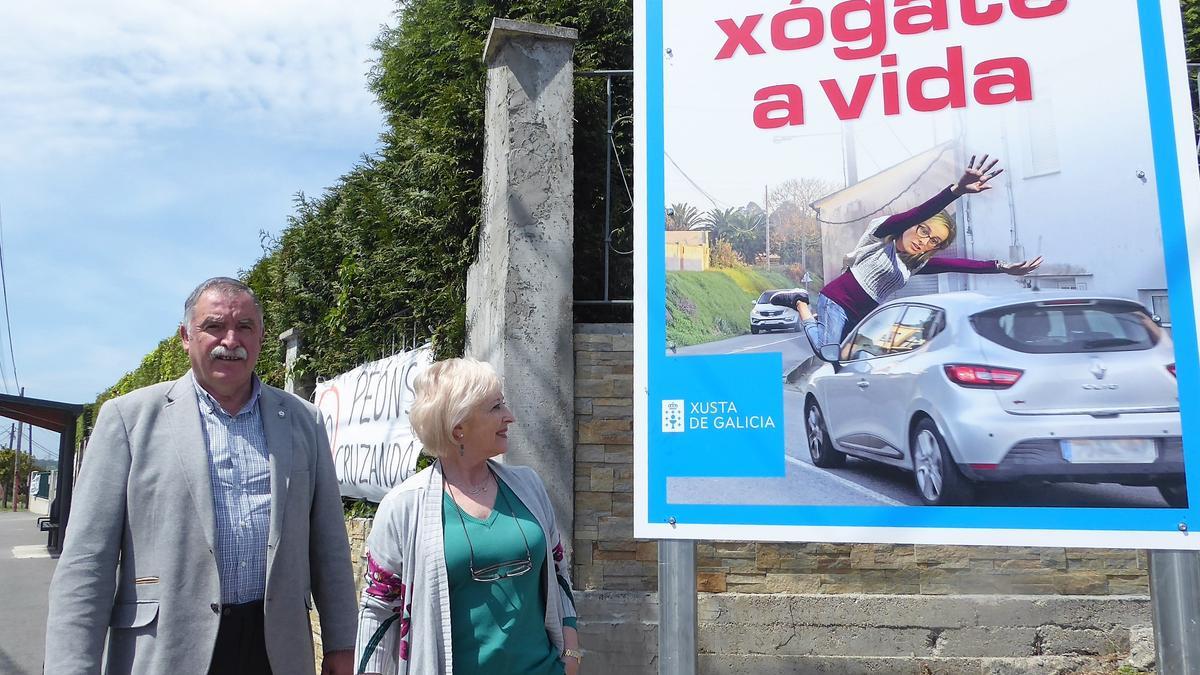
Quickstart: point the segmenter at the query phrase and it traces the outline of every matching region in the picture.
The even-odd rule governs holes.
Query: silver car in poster
[[[1108,483],[1157,487],[1168,507],[1184,507],[1187,503],[1174,349],[1168,333],[1144,307],[1130,300],[1060,291],[1030,292],[1004,297],[962,291],[894,300],[877,308],[847,336],[831,364],[814,357],[801,368],[796,381],[803,392],[806,440],[814,465],[827,468],[843,465],[848,455],[910,470],[925,505],[970,504],[976,484],[1021,481]]]

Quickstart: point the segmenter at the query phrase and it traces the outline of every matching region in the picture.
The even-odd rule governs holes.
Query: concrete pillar
[[[543,479],[555,507],[564,544],[569,549],[573,530],[574,459],[573,272],[573,50],[576,30],[495,18],[483,54],[487,68],[486,131],[482,216],[478,256],[467,275],[467,355],[490,362],[503,377],[507,397],[518,421],[510,430],[507,462],[533,467]]]
[[[315,387],[311,377],[297,379],[295,373],[295,366],[299,356],[302,343],[299,329],[292,327],[279,335],[279,340],[285,344],[285,362],[286,376],[284,390],[306,400],[311,399]]]

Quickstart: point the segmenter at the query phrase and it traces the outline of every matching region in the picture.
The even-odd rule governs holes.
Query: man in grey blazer
[[[314,672],[309,615],[312,597],[320,614],[324,650],[323,675],[351,675],[356,628],[356,598],[340,498],[328,441],[318,409],[294,396],[260,383],[253,372],[264,334],[262,310],[250,289],[236,280],[218,277],[202,283],[187,299],[180,335],[193,369],[181,379],[148,387],[108,401],[101,409],[85,452],[63,549],[51,586],[44,672],[56,675],[100,673],[106,637],[105,673],[254,674],[290,675]]]

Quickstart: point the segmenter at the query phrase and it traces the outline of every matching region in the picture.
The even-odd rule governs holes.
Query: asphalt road
[[[749,334],[723,340],[680,348],[668,354],[679,356],[779,352],[783,358],[783,372],[786,373],[812,355],[812,351],[804,332],[770,332],[756,335]]]
[[[668,478],[668,503],[819,505],[922,505],[910,472],[850,457],[842,469],[820,469],[811,464],[803,424],[803,396],[790,385],[784,385],[784,415],[786,474],[783,478]],[[1161,507],[1167,506],[1155,488],[1104,484],[1096,485],[1060,483],[1043,484],[983,486],[977,492],[975,505],[985,506]],[[739,337],[677,350],[681,354],[701,353],[710,354],[778,351],[784,354],[784,373],[812,355],[803,333],[772,333]]]
[[[7,675],[34,675],[42,673],[49,585],[56,561],[47,557],[23,557],[33,555],[45,555],[46,534],[36,528],[36,515],[28,512],[0,511],[0,597],[3,601],[0,605],[0,673]]]

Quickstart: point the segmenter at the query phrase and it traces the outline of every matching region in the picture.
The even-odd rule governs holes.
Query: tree
[[[743,207],[719,209],[715,208],[705,213],[700,220],[700,224],[709,227],[713,234],[713,245],[722,240],[730,245],[742,260],[753,261],[765,249],[765,212],[757,204],[751,203]]]
[[[726,269],[744,267],[744,262],[740,256],[727,241],[718,241],[710,248],[710,265],[714,268],[724,268]]]
[[[1185,50],[1188,63],[1195,63],[1200,61],[1200,0],[1181,0],[1180,4],[1183,20],[1183,27],[1185,42]],[[1197,110],[1197,103],[1200,99],[1197,90],[1197,84],[1194,77],[1189,77],[1189,86],[1191,91],[1193,103],[1193,110]],[[1200,116],[1193,114],[1195,128],[1200,130]]]
[[[690,230],[694,228],[703,226],[702,215],[700,211],[695,207],[683,202],[672,204],[671,213],[667,219],[667,230]]]
[[[1183,18],[1183,24],[1187,59],[1189,63],[1195,63],[1200,57],[1200,0],[1181,0],[1180,5]]]
[[[5,500],[11,500],[11,492],[13,483],[14,449],[0,448],[0,487]],[[33,462],[27,452],[22,451],[18,457],[18,463],[20,478],[19,490],[23,498],[27,498],[29,475],[34,469]]]
[[[781,256],[781,262],[785,264],[800,264],[808,271],[819,272],[822,265],[821,230],[816,211],[811,205],[819,199],[837,190],[837,186],[818,179],[805,178],[788,180],[771,190],[772,211],[771,216],[771,250]]]

